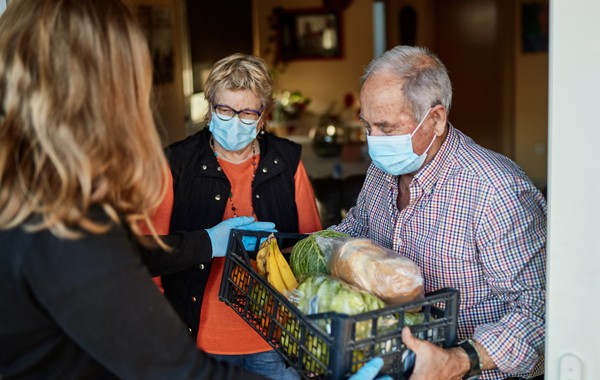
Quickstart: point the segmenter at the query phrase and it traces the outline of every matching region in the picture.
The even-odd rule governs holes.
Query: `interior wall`
[[[191,52],[191,63],[193,68],[194,84],[193,93],[203,92],[203,87],[206,76],[216,61],[234,53],[251,54],[253,49],[252,22],[252,3],[235,0],[203,1],[193,0],[185,0],[189,30],[189,40]],[[232,13],[232,9],[237,10]]]
[[[547,181],[548,161],[547,149],[548,131],[548,93],[549,57],[548,52],[532,52],[524,53],[522,47],[522,39],[521,6],[526,1],[519,1],[514,4],[517,17],[515,40],[515,93],[514,97],[515,107],[515,134],[514,138],[515,160],[539,187],[544,187]]]
[[[502,67],[507,64],[511,64],[511,57],[506,57],[504,46],[512,43],[512,39],[508,39],[500,31],[500,7],[505,0],[455,0],[451,2],[444,0],[435,0],[433,10],[433,44],[431,48],[448,68],[453,85],[453,103],[449,115],[449,120],[453,125],[483,146],[506,155],[510,155],[503,145],[505,131],[503,122],[505,118],[512,120],[511,107],[504,107],[504,86],[512,86],[513,77],[504,78]]]
[[[547,52],[523,53],[521,45],[521,7],[522,3],[543,2],[548,0],[496,0],[496,12],[490,20],[490,12],[484,9],[489,0],[469,0],[465,13],[475,14],[479,18],[466,22],[458,19],[448,20],[456,28],[463,28],[465,33],[473,39],[477,37],[485,37],[483,33],[489,30],[489,22],[494,19],[501,39],[498,44],[487,48],[490,52],[489,56],[496,55],[502,60],[495,63],[494,58],[486,60],[492,65],[496,65],[497,79],[501,93],[478,96],[473,94],[479,81],[466,69],[463,76],[450,68],[450,74],[457,96],[454,108],[451,112],[450,120],[462,120],[455,125],[462,130],[468,120],[461,116],[485,110],[485,114],[481,115],[480,120],[494,120],[501,133],[495,133],[485,125],[475,126],[476,130],[464,130],[480,143],[504,154],[515,160],[539,187],[545,187],[547,179],[547,155],[546,148],[548,121],[548,84],[548,56]],[[388,11],[388,44],[391,48],[400,42],[400,29],[398,23],[398,15],[402,7],[409,6],[414,8],[418,14],[416,44],[435,48],[435,29],[442,25],[435,21],[436,3],[446,7],[458,6],[466,1],[401,0],[385,0]],[[445,43],[443,60],[450,66],[454,58],[468,61],[481,61],[481,55],[474,60],[472,56],[476,44],[466,48],[461,38],[455,37]],[[491,96],[496,99],[482,108],[480,100]],[[441,12],[438,21],[451,16]],[[471,87],[462,100],[460,94]],[[482,12],[476,13],[475,8],[482,8]],[[489,82],[490,78],[484,78],[482,83]],[[481,22],[481,27],[477,27],[476,22]],[[458,64],[460,69],[465,64]],[[463,106],[467,107],[461,112]]]
[[[277,90],[298,90],[311,99],[309,110],[319,114],[326,112],[332,106],[339,109],[342,105],[343,95],[349,92],[359,94],[359,79],[364,69],[373,57],[372,20],[372,0],[353,0],[351,4],[342,14],[343,58],[321,59],[291,60],[276,72],[276,82]],[[286,9],[317,8],[322,6],[322,0],[255,0],[255,14],[259,36],[258,41],[259,46],[255,50],[269,62],[273,62],[275,51],[275,43],[269,39],[274,37],[274,33],[269,24],[269,18],[274,8],[279,7]]]
[[[434,41],[433,38],[433,0],[386,0],[387,28],[388,32],[387,37],[387,44],[389,49],[401,43],[401,33],[399,17],[401,10],[405,7],[410,7],[415,10],[417,15],[416,22],[416,37],[415,41],[417,46],[432,46]]]
[[[548,53],[522,53],[520,42],[520,5],[526,0],[511,0],[512,9],[515,22],[513,26],[513,64],[503,64],[502,69],[507,71],[514,70],[514,89],[502,95],[504,99],[512,99],[510,106],[514,107],[514,119],[503,121],[505,131],[513,131],[514,136],[504,135],[503,152],[515,160],[540,187],[545,186],[547,175],[547,142],[548,108],[547,101]],[[343,36],[344,55],[343,59],[289,61],[277,75],[277,90],[299,90],[312,99],[309,109],[318,114],[324,112],[331,106],[340,107],[343,95],[348,92],[359,93],[359,78],[363,70],[373,57],[372,24],[372,0],[354,0],[343,13]],[[185,138],[185,101],[183,93],[182,73],[182,30],[176,26],[174,32],[175,64],[176,76],[172,84],[156,86],[157,108],[165,133],[165,143]],[[254,0],[253,6],[254,32],[254,53],[272,62],[275,45],[269,40],[273,37],[268,18],[275,7],[287,9],[313,8],[322,6],[321,0]],[[388,0],[386,4],[389,19],[396,17],[401,6],[413,5],[419,14],[417,29],[417,45],[431,46],[433,39],[433,0]],[[183,8],[179,0],[133,0],[137,4],[159,5],[171,7],[174,11],[175,25],[181,26]],[[399,42],[397,24],[388,20],[388,45],[393,46]],[[461,85],[454,80],[455,87]]]
[[[182,60],[183,54],[182,50],[183,46],[182,38],[183,32],[183,15],[184,7],[180,0],[132,0],[131,3],[134,7],[140,5],[147,5],[165,7],[171,9],[173,18],[173,35],[174,63],[174,77],[173,82],[165,84],[155,85],[153,91],[154,91],[156,112],[156,122],[164,144],[179,140],[185,137],[185,121],[186,117],[184,92],[183,87],[183,64]]]

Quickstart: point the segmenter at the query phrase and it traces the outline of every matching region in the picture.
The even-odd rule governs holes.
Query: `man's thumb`
[[[401,337],[404,344],[411,350],[416,352],[417,347],[419,343],[417,338],[413,337],[413,336],[409,328],[410,327],[405,326],[402,331]]]

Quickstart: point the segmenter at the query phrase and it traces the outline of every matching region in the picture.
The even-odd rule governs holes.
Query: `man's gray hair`
[[[412,105],[415,121],[420,121],[431,107],[439,104],[444,105],[448,114],[450,109],[452,100],[452,88],[446,67],[435,54],[423,47],[397,46],[370,62],[361,78],[361,86],[372,75],[380,73],[388,73],[398,76],[402,81],[402,92],[408,102]]]

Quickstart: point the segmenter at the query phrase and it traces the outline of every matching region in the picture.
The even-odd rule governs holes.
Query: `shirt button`
[[[204,269],[204,265],[203,264],[199,264],[199,266],[198,266],[200,270],[203,270]]]
[[[202,170],[207,170],[207,166],[206,165],[202,165]]]
[[[197,300],[197,298],[193,296],[192,295],[191,300],[194,304]]]
[[[267,173],[268,171],[268,169],[267,168],[263,168],[262,171],[263,173]]]
[[[219,165],[219,167],[217,167],[217,171],[220,171],[218,172],[222,171],[222,169]]]
[[[220,194],[217,194],[214,199],[218,201],[222,198],[221,197]]]
[[[255,197],[258,199],[260,198],[260,195],[258,194],[257,193]]]
[[[277,159],[275,159],[274,162],[276,164],[278,164],[279,160]]]
[[[191,334],[192,332],[192,328],[188,328],[189,333]]]

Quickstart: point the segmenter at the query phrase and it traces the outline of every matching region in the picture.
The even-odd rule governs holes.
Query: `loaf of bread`
[[[410,302],[424,297],[423,280],[420,269],[413,261],[379,245],[369,239],[353,238],[338,239],[338,243],[333,245],[329,262],[329,267],[331,274],[380,298],[389,305],[395,305]]]

